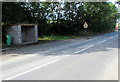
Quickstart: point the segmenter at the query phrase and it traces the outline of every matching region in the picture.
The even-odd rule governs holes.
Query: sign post
[[[85,30],[86,33],[87,31],[88,25],[86,21],[83,26],[84,26]]]

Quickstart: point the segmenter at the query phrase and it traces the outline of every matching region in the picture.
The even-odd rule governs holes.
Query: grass
[[[46,36],[41,36],[37,39],[40,40],[60,40],[73,39],[77,38],[77,36],[67,36],[55,35],[44,35]]]
[[[77,36],[70,35],[66,36],[58,35],[47,35],[41,36],[37,39],[40,40],[62,40],[71,39],[84,38],[89,36],[93,36],[97,34],[92,32],[87,32],[81,31],[81,32],[76,35]]]
[[[84,32],[86,31],[83,31],[79,32],[76,36],[70,35],[66,36],[58,35],[47,35],[41,36],[37,39],[40,40],[44,40],[42,41],[47,40],[60,40],[73,39],[82,38],[86,38],[90,36],[94,36],[102,34],[105,34],[103,33],[95,33],[90,31]],[[105,33],[106,33],[106,32],[105,31]]]

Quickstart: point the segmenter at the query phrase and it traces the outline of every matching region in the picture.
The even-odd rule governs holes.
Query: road
[[[24,47],[14,50],[5,52],[0,58],[2,57],[2,60],[0,62],[0,66],[2,69],[2,79],[5,80],[118,80],[118,41],[119,37],[118,36],[118,32],[112,32],[114,33],[109,33],[93,37],[90,39],[82,39],[84,40],[76,39],[68,40],[51,42],[43,44],[37,45],[28,46]]]

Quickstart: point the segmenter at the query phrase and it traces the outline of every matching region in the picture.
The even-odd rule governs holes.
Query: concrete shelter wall
[[[21,26],[19,25],[17,26],[13,26],[8,28],[7,30],[7,34],[11,35],[12,37],[12,44],[21,44],[22,43],[21,34]]]
[[[35,25],[35,42],[39,41],[38,40],[38,25]]]

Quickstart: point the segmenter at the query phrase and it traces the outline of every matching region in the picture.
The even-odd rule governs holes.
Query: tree
[[[89,27],[92,31],[97,32],[101,32],[110,31],[114,29],[115,27],[116,19],[118,18],[117,13],[118,15],[118,12],[115,6],[116,5],[111,4],[113,3],[101,2],[96,2],[98,3],[92,2],[94,3],[85,3],[85,9],[87,13],[86,12],[86,17],[85,17],[89,24]]]
[[[3,14],[2,19],[3,25],[9,25],[19,23],[29,22],[31,18],[31,16],[30,12],[25,10],[25,8],[21,7],[20,3],[14,2],[9,3],[7,2],[3,2],[2,5],[2,9],[3,7],[2,11],[3,9],[2,14]]]
[[[120,18],[120,13],[119,15],[117,9],[113,3],[105,2],[23,2],[19,3],[17,2],[11,3],[3,2],[3,25],[10,25],[18,23],[38,23],[39,25],[39,33],[42,34],[61,34],[59,35],[72,34],[70,35],[76,34],[85,29],[83,27],[84,22],[87,22],[89,26],[88,29],[89,31],[98,32],[104,32],[111,31],[115,28],[115,24],[117,19]]]
[[[120,1],[118,1],[115,3],[120,5]]]

